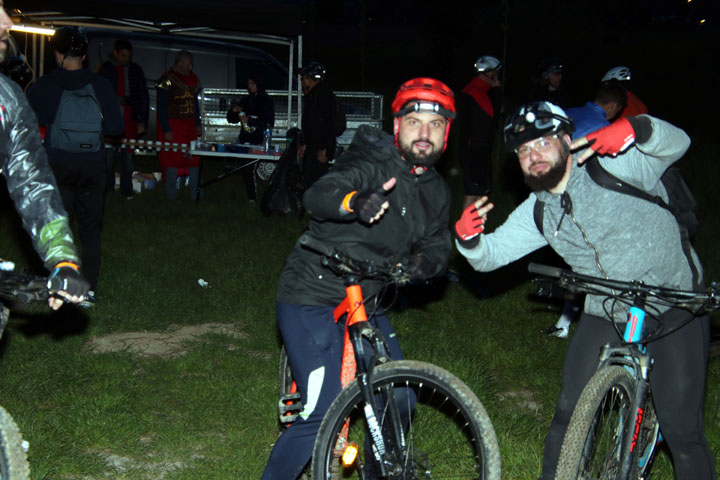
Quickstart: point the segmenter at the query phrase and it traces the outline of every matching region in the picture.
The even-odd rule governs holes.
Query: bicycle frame
[[[389,458],[393,453],[387,451],[382,430],[377,420],[378,416],[372,390],[372,373],[375,366],[390,361],[390,355],[386,348],[381,332],[369,323],[359,280],[353,276],[348,276],[346,283],[346,296],[333,312],[336,323],[345,315],[345,328],[341,375],[343,388],[356,379],[365,403],[364,414],[372,442],[371,448],[380,470],[376,472],[382,477],[389,475],[386,467],[392,464]],[[389,411],[395,445],[405,446],[405,438],[400,414],[394,401],[391,401]],[[363,338],[367,338],[371,343],[373,351],[370,362],[365,363]],[[348,424],[347,421],[341,435],[346,446]],[[393,397],[392,389],[388,387],[384,394],[389,398]]]
[[[635,377],[637,387],[631,404],[632,412],[626,421],[635,428],[627,428],[623,425],[619,425],[619,431],[624,433],[622,442],[619,478],[628,478],[632,470],[632,454],[637,446],[637,441],[645,412],[644,407],[650,392],[649,374],[653,361],[651,356],[645,352],[645,348],[643,344],[645,312],[639,301],[628,310],[628,320],[625,327],[624,338],[628,345],[614,346],[607,344],[602,348],[599,359],[598,370],[609,365],[619,365],[624,367]],[[649,445],[644,445],[645,451],[637,458],[641,461],[639,467],[643,478],[660,438],[659,428],[657,428]]]

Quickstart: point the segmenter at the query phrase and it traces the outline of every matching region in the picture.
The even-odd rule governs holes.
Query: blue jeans
[[[334,307],[320,307],[296,305],[277,302],[276,307],[278,324],[288,356],[293,376],[301,396],[304,409],[292,425],[283,432],[276,442],[262,476],[262,480],[292,480],[298,477],[310,459],[319,427],[331,403],[342,389],[341,378],[341,363],[345,326],[341,323],[335,323],[333,315]],[[369,319],[372,324],[379,328],[385,337],[393,360],[402,359],[402,353],[393,329],[383,311]],[[372,349],[367,347],[368,358]]]
[[[119,151],[114,148],[109,148],[105,150],[107,181],[107,190],[113,191],[115,184],[115,159],[119,156],[121,161],[120,168],[120,185],[119,189],[121,194],[125,196],[132,196],[133,192],[132,180],[133,166],[133,154],[124,147]]]
[[[168,198],[175,200],[178,190],[177,185],[178,176],[177,175],[178,169],[175,167],[166,167],[165,175],[166,191]],[[195,200],[199,182],[199,167],[189,167],[189,180],[190,194],[192,199]]]

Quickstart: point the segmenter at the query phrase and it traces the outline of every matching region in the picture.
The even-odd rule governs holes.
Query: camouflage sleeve
[[[1,171],[5,177],[9,193],[21,218],[24,227],[31,237],[35,249],[49,270],[61,261],[65,260],[77,263],[79,259],[74,244],[67,217],[51,171],[39,133],[36,118],[23,93],[10,82],[1,82],[0,87],[0,103],[4,109],[2,119],[2,153],[4,167]]]

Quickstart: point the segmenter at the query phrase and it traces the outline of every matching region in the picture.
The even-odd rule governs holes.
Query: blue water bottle
[[[272,131],[271,131],[270,127],[267,127],[264,132],[263,145],[265,153],[266,152],[270,152],[270,148]]]
[[[628,320],[624,335],[624,340],[627,342],[638,342],[642,337],[642,331],[644,324],[645,315],[646,315],[644,310],[635,306],[631,306],[628,311]]]

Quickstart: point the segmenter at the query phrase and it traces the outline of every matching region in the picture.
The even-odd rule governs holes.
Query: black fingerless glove
[[[424,280],[429,278],[435,274],[437,269],[437,265],[425,256],[421,254],[417,254],[412,256],[405,262],[402,263],[409,274],[411,280]]]
[[[350,199],[349,206],[358,218],[358,219],[364,223],[369,223],[382,209],[382,205],[386,202],[385,193],[382,189],[378,190],[364,190],[359,192]]]
[[[71,296],[87,296],[90,286],[88,282],[84,279],[77,269],[75,264],[68,262],[60,262],[54,269],[48,280],[48,288],[53,292],[63,291],[67,293]]]

